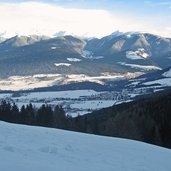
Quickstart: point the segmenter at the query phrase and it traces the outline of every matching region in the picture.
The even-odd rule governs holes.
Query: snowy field
[[[114,100],[90,100],[88,101],[78,101],[70,105],[71,110],[72,109],[69,113],[68,111],[68,114],[74,117],[78,116],[79,115],[83,115],[91,112],[97,110],[104,108],[109,107],[115,104],[117,102]]]
[[[171,150],[156,146],[130,140],[98,136],[78,133],[54,129],[45,128],[11,124],[3,122],[0,122],[0,170],[3,171],[58,171],[119,171],[171,171]]]
[[[36,98],[38,99],[42,99],[46,98],[46,99],[50,98],[48,99],[53,98],[79,98],[81,96],[89,96],[99,94],[99,93],[93,90],[73,90],[69,91],[64,91],[48,92],[38,92],[26,94],[26,96],[22,97],[24,96],[18,97],[22,99],[22,98],[26,99],[24,98],[32,99]]]
[[[20,109],[22,105],[26,105],[25,106],[31,102],[34,106],[38,108],[43,104],[48,104],[52,106],[52,107],[58,105],[62,105],[67,115],[71,115],[71,116],[75,117],[79,115],[83,115],[99,109],[111,106],[116,103],[116,100],[106,99],[100,99],[101,97],[101,93],[105,95],[104,92],[97,92],[93,90],[75,90],[71,91],[67,91],[47,92],[42,92],[28,93],[22,94],[18,97],[13,97],[12,94],[0,94],[0,100],[5,99],[9,100],[16,103]]]
[[[111,106],[113,105],[115,101],[113,100],[101,100],[93,101],[95,100],[92,100],[88,101],[86,103],[84,102],[76,103],[71,105],[72,108],[88,109],[96,110],[99,109],[99,105],[100,107],[101,108],[105,108],[107,106]]]

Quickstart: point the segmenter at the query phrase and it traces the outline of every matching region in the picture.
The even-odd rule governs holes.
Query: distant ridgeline
[[[170,90],[168,91],[162,92],[152,95],[146,97],[133,102],[125,103],[96,111],[92,113],[86,115],[74,117],[66,116],[64,111],[61,106],[57,106],[53,109],[48,105],[42,105],[39,109],[34,108],[31,104],[23,106],[20,111],[15,104],[12,105],[6,101],[2,101],[0,105],[0,120],[15,123],[33,125],[49,127],[65,129],[70,130],[101,135],[126,138],[137,140],[166,147],[171,148],[171,94]]]

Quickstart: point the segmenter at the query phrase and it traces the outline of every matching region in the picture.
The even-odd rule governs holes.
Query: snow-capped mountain
[[[0,37],[0,43],[4,42],[6,39],[4,37]]]
[[[11,124],[3,122],[0,122],[0,170],[5,171],[17,170],[28,171],[34,171],[38,170],[45,171],[49,170],[54,171],[58,170],[63,171],[69,170],[80,171],[96,171],[94,170],[103,171],[109,171],[113,170],[122,171],[135,171],[139,170],[150,171],[152,170],[159,171],[163,170],[170,171],[171,167],[171,151],[168,149],[135,141],[123,139],[106,137],[70,132],[61,130],[38,127],[33,127]]]
[[[80,56],[81,50],[83,45],[84,47],[85,42],[77,38],[75,38],[71,36],[65,36],[67,37],[62,37],[49,39],[45,40],[40,40],[39,36],[36,40],[31,38],[31,40],[27,37],[15,37],[7,40],[0,45],[0,64],[1,68],[0,71],[1,75],[0,77],[6,77],[14,75],[18,75],[19,76],[24,75],[43,74],[64,73],[65,70],[67,73],[67,66],[60,66],[58,67],[54,64],[63,63],[68,63],[67,57],[68,58],[80,58]]]
[[[11,49],[11,48],[15,48],[24,46],[33,44],[37,42],[49,39],[49,37],[45,36],[29,35],[31,36],[18,36],[18,35],[11,38],[7,39],[6,40],[1,42],[0,46],[0,50],[7,50],[7,51]]]
[[[86,39],[70,36],[60,36],[52,38],[44,36],[15,36],[0,43],[0,78],[5,80],[5,81],[21,77],[30,77],[34,78],[35,75],[45,75],[46,78],[50,74],[60,75],[60,81],[51,83],[54,85],[69,83],[68,78],[73,77],[73,75],[83,81],[93,80],[92,82],[103,84],[109,79],[134,77],[156,70],[160,70],[169,66],[171,61],[171,39],[167,38],[163,38],[155,35],[144,33],[132,32],[126,33],[116,32],[100,39]],[[77,79],[70,81],[73,82],[77,82]],[[41,76],[40,81],[43,79]],[[61,34],[66,34],[62,32]]]
[[[114,33],[111,35],[104,37],[101,39],[94,39],[88,42],[86,47],[84,48],[92,52],[96,55],[100,55],[109,57],[118,62],[121,64],[126,63],[132,64],[147,65],[153,65],[164,68],[169,66],[170,61],[171,43],[171,39],[167,38],[163,38],[159,36],[146,33],[122,33],[118,32],[120,33]]]

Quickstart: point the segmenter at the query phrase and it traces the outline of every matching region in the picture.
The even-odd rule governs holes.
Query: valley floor
[[[69,115],[73,117],[75,117],[79,115],[83,115],[91,112],[97,110],[111,106],[115,104],[117,104],[128,101],[131,99],[131,95],[134,96],[134,94],[128,94],[117,92],[97,92],[93,90],[67,90],[69,91],[64,91],[44,92],[22,93],[16,93],[12,94],[12,93],[7,94],[5,93],[0,94],[0,101],[4,99],[8,101],[15,102],[20,109],[24,104],[26,106],[27,104],[32,103],[35,107],[39,108],[43,104],[48,104],[52,106],[53,107],[57,105],[62,105],[67,115]],[[17,96],[14,95],[17,94]]]

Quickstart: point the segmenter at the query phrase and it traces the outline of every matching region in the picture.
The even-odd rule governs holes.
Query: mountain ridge
[[[50,38],[46,37],[32,36],[28,37],[24,36],[16,36],[0,43],[0,79],[6,79],[12,76],[33,76],[37,74],[63,74],[64,78],[70,75],[84,75],[87,77],[99,77],[108,74],[108,75],[134,73],[138,72],[142,73],[148,73],[154,70],[164,69],[170,65],[171,57],[171,39],[165,38],[147,33],[120,33],[116,33],[99,39],[93,39],[87,40],[71,36],[66,36]]]

